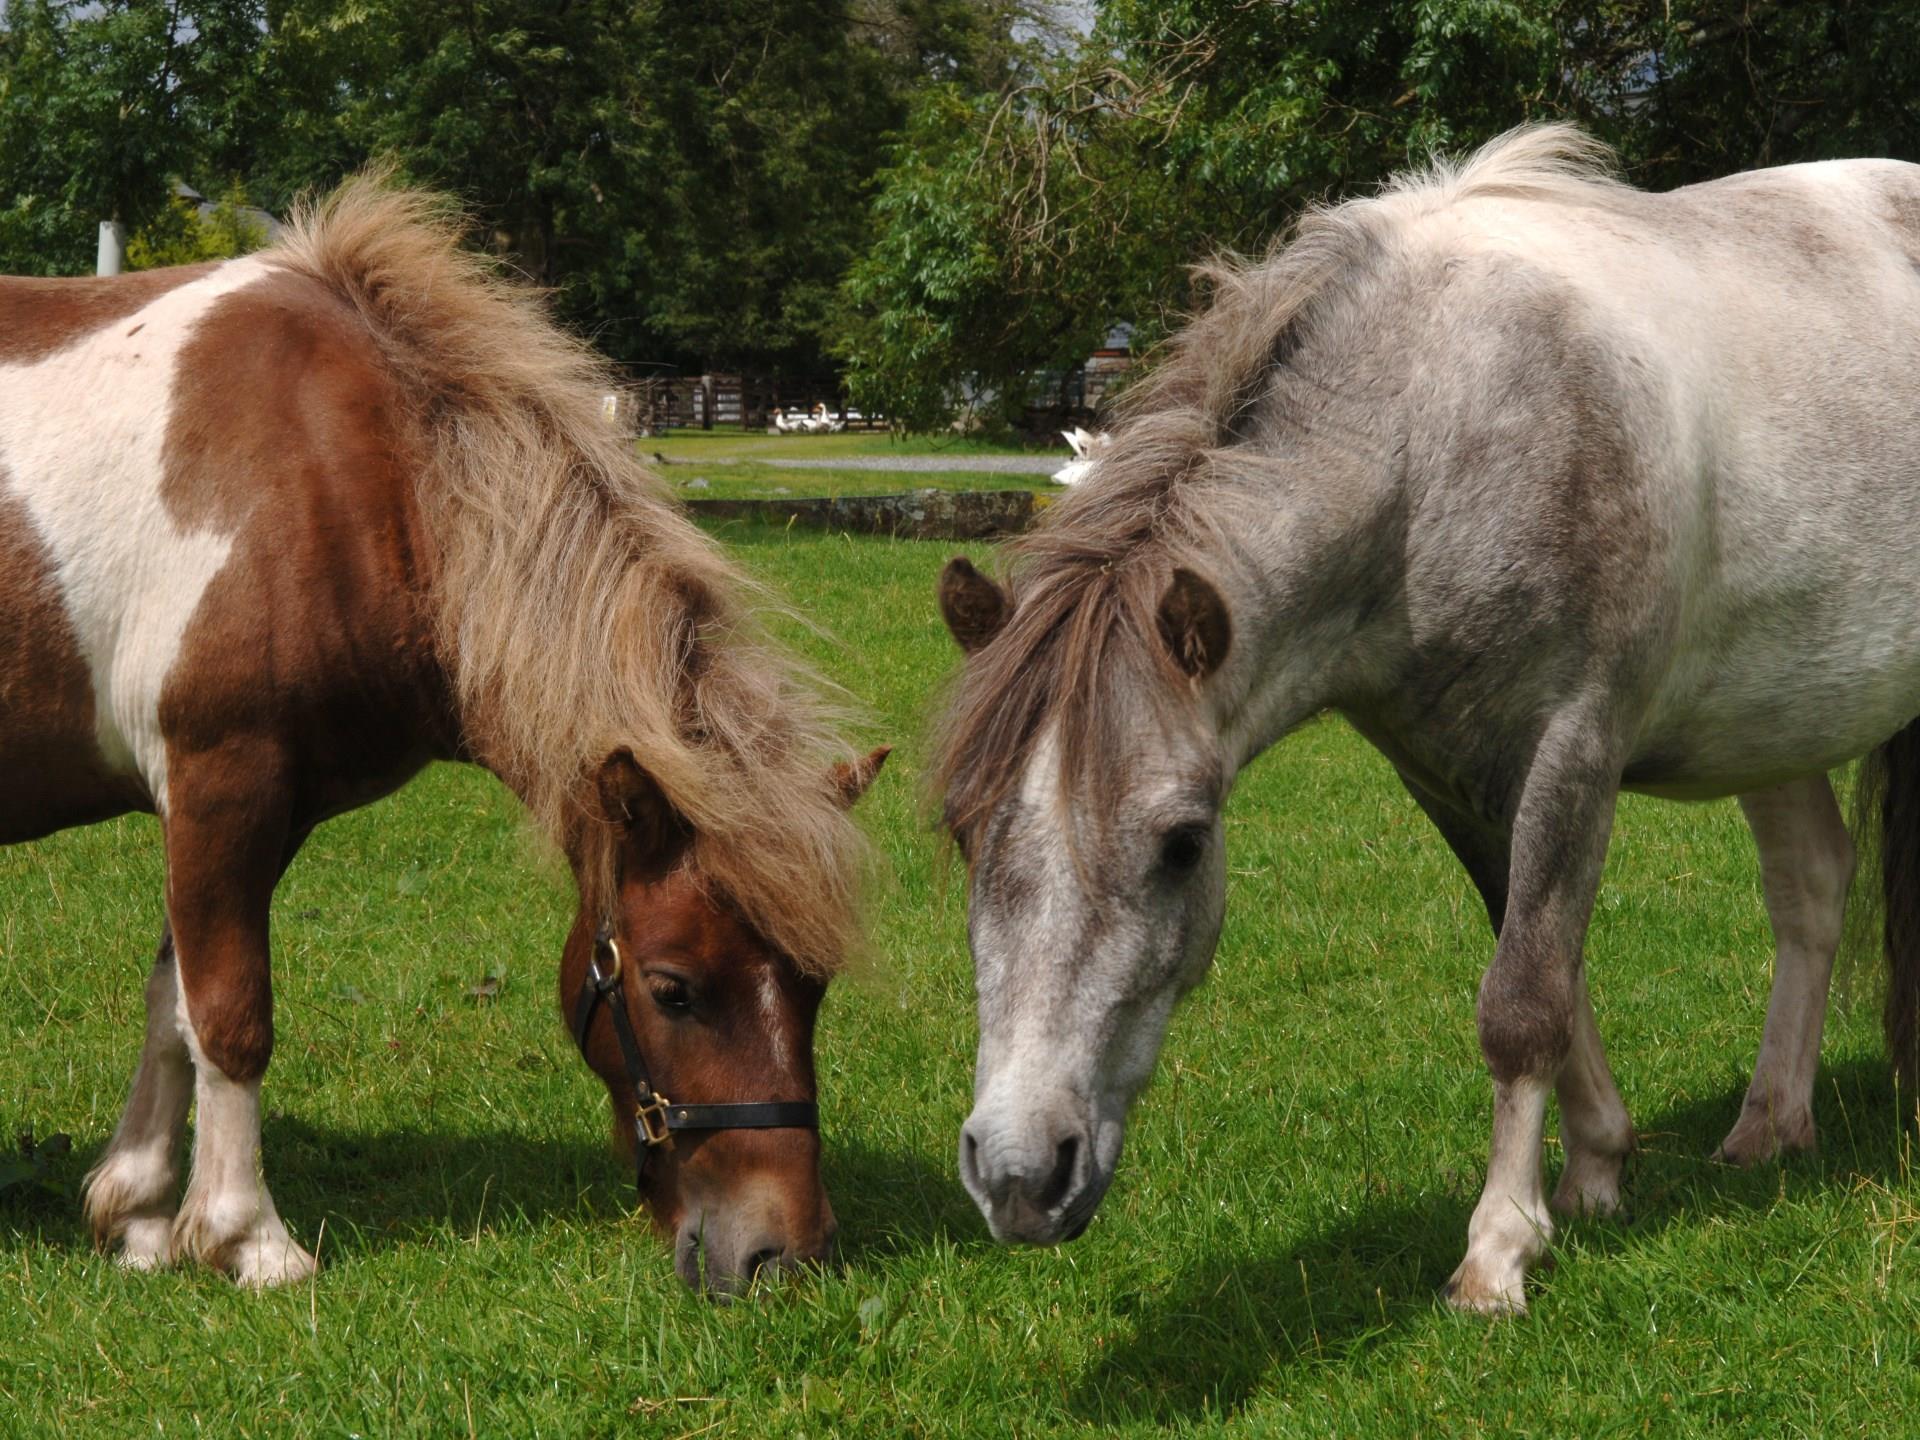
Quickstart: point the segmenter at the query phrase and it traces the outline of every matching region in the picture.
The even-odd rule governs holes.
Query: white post
[[[99,228],[96,274],[102,276],[119,275],[123,269],[125,242],[125,228],[122,222],[111,220],[100,221]]]

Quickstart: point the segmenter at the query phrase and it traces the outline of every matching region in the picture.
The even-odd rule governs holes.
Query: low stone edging
[[[794,525],[859,534],[888,535],[896,538],[957,540],[997,538],[1022,532],[1051,498],[1023,490],[977,491],[926,489],[888,495],[757,499],[686,499],[687,508],[698,518],[751,520],[779,526]]]

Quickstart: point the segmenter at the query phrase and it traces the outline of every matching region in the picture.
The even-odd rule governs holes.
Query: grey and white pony
[[[1221,808],[1238,769],[1312,715],[1338,710],[1387,756],[1478,886],[1497,937],[1476,1008],[1494,1099],[1489,1174],[1448,1292],[1455,1306],[1494,1313],[1524,1309],[1524,1276],[1554,1235],[1553,1212],[1613,1212],[1633,1135],[1589,1005],[1581,955],[1619,789],[1684,800],[1738,794],[1759,850],[1778,966],[1751,1087],[1719,1155],[1743,1165],[1814,1143],[1811,1092],[1853,854],[1826,772],[1872,751],[1884,766],[1891,1045],[1911,1082],[1920,966],[1911,915],[1920,876],[1920,649],[1920,167],[1869,160],[1776,168],[1655,196],[1610,179],[1604,150],[1572,129],[1550,126],[1513,132],[1477,154],[1305,218],[1288,244],[1260,263],[1216,267],[1214,299],[1141,388],[1096,475],[1010,550],[1005,589],[959,560],[942,577],[941,607],[967,658],[944,720],[937,784],[968,867],[980,1029],[975,1106],[961,1136],[961,1175],[998,1238],[1052,1244],[1084,1229],[1114,1175],[1129,1106],[1148,1078],[1174,1005],[1207,970],[1225,906]],[[1542,1180],[1542,1121],[1557,1090],[1566,1160],[1550,1205]]]

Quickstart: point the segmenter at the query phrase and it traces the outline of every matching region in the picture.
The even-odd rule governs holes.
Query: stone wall
[[[876,534],[915,539],[988,539],[1019,533],[1029,525],[1045,500],[1028,491],[958,491],[927,489],[889,495],[761,499],[688,499],[685,504],[697,519],[747,519],[778,526],[795,525],[859,534]]]

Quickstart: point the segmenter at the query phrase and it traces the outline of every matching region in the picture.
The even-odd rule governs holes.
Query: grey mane
[[[1493,195],[1601,203],[1624,191],[1607,146],[1571,126],[1555,124],[1511,130],[1462,161],[1439,159],[1392,180],[1376,195],[1310,208],[1263,259],[1220,256],[1197,267],[1211,301],[1166,347],[1165,357],[1128,395],[1096,484],[1078,489],[1047,511],[1038,527],[1003,551],[1013,612],[1000,635],[968,661],[953,688],[937,733],[939,761],[932,780],[947,824],[963,844],[1022,772],[1035,739],[1050,722],[1078,738],[1060,768],[1063,789],[1095,798],[1111,790],[1079,783],[1112,756],[1135,722],[1130,707],[1143,693],[1175,700],[1183,681],[1154,642],[1153,607],[1175,566],[1207,567],[1229,552],[1247,487],[1227,483],[1250,459],[1238,446],[1270,376],[1301,344],[1328,303],[1375,267],[1400,227],[1463,200]],[[1143,672],[1161,674],[1166,687],[1134,685]]]

